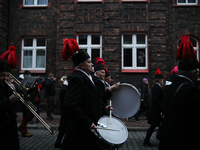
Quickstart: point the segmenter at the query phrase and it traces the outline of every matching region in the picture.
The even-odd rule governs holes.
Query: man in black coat
[[[70,80],[67,93],[65,97],[64,104],[63,109],[64,107],[64,117],[69,116],[68,124],[66,128],[66,132],[63,143],[62,148],[63,150],[67,149],[68,150],[96,150],[100,149],[96,142],[97,137],[95,135],[91,130],[96,128],[97,123],[101,116],[105,115],[105,107],[102,107],[102,102],[100,94],[94,83],[90,74],[93,72],[93,65],[89,56],[86,51],[80,51],[72,56],[71,58],[74,64],[77,68],[74,76]]]
[[[161,73],[159,68],[158,67],[155,77],[155,83],[152,88],[152,96],[151,101],[152,99],[152,104],[149,111],[148,124],[150,124],[151,125],[147,131],[146,136],[144,142],[144,146],[152,146],[154,145],[150,142],[150,138],[155,129],[155,128],[159,126],[161,121],[161,117],[160,115],[163,109],[163,91],[162,86],[164,85],[164,81],[163,76]]]
[[[177,78],[176,76],[171,85],[167,86],[164,90],[164,110],[163,112],[165,116],[164,121],[164,127],[161,136],[159,148],[161,150],[189,150],[187,149],[195,150],[200,149],[200,129],[199,125],[200,111],[200,92],[199,88],[195,86],[195,82],[197,82],[197,63],[196,54],[190,41],[188,36],[181,37],[181,42],[179,48],[177,52],[177,60],[179,60],[178,65]],[[179,90],[174,97],[175,92],[182,83],[186,83]],[[173,95],[174,99],[172,100]]]
[[[19,145],[19,141],[18,134],[16,118],[15,109],[16,102],[20,101],[19,100],[19,96],[16,95],[18,94],[13,94],[6,83],[5,84],[5,79],[8,83],[11,69],[10,71],[10,66],[5,62],[1,61],[0,64],[0,149],[3,150],[18,150],[20,149]],[[13,88],[15,87],[11,85]]]

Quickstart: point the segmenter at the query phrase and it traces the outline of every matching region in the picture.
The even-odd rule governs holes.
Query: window
[[[192,44],[197,56],[197,60],[199,60],[199,47],[198,40],[193,37],[189,36],[189,38]],[[179,47],[181,40],[180,38],[178,41],[178,47]],[[177,47],[177,49],[178,49],[178,48]]]
[[[21,69],[24,70],[45,70],[46,66],[46,39],[44,38],[25,38],[23,39],[22,40],[22,57]]]
[[[102,2],[102,0],[77,0],[77,2]]]
[[[86,50],[87,52],[90,56],[93,64],[95,64],[96,60],[97,57],[101,57],[102,55],[102,36],[98,34],[86,35],[88,34],[80,34],[77,36],[77,40],[79,45],[80,50]]]
[[[122,36],[122,69],[131,70],[147,70],[147,35],[145,34],[125,34],[123,35]]]
[[[198,0],[177,0],[177,5],[197,5],[198,4]]]
[[[24,0],[24,6],[47,6],[48,2],[48,0]]]

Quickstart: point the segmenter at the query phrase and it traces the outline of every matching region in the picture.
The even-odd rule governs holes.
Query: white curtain
[[[47,0],[38,0],[38,5],[47,5]]]
[[[25,5],[34,5],[34,0],[25,0]]]
[[[36,56],[37,54],[36,59],[36,68],[45,68],[46,61],[45,52],[46,51],[38,50],[37,49],[37,53]]]

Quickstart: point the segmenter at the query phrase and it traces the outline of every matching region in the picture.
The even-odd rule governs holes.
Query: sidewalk
[[[130,118],[129,120],[125,119],[120,119],[126,126],[129,131],[132,130],[130,131],[138,130],[136,131],[141,130],[147,130],[150,125],[148,124],[147,123],[146,117],[142,115],[139,117],[140,121],[138,122],[135,121],[135,117]],[[47,120],[46,113],[41,113],[40,116],[51,128],[53,130],[58,130],[60,119],[60,115],[56,115],[52,114],[53,120]],[[42,123],[38,122],[40,123],[35,123],[36,118],[35,116],[33,120],[34,124],[32,124],[28,123],[27,127],[30,128],[45,128]],[[21,124],[22,116],[22,112],[18,112],[16,113],[18,117],[17,120],[17,125],[19,126]]]

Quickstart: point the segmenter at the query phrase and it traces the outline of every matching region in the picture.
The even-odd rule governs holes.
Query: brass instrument
[[[37,87],[29,88],[27,88],[23,86],[21,86],[21,87],[24,92],[24,94],[21,94],[24,99],[28,105],[29,105],[36,111],[37,111],[37,107],[36,109],[35,105],[34,105],[29,101],[31,100],[36,97],[36,96],[38,92],[38,91]],[[10,75],[11,80],[12,78],[11,82],[14,82],[18,87],[21,83],[21,82],[15,78],[11,73]]]
[[[61,80],[63,83],[66,79],[67,81],[67,76],[63,76],[61,79]]]
[[[19,96],[20,100],[33,114],[44,126],[52,135],[53,133],[52,129],[48,126],[48,125],[36,112],[34,108],[36,107],[29,101],[24,100],[24,98],[18,93],[16,91],[7,81],[6,79],[5,82],[9,87],[10,89],[13,93],[13,94],[17,94]],[[12,79],[17,81],[14,82],[18,82],[19,85],[20,81],[18,81],[14,76],[10,74],[11,78],[14,78]]]

